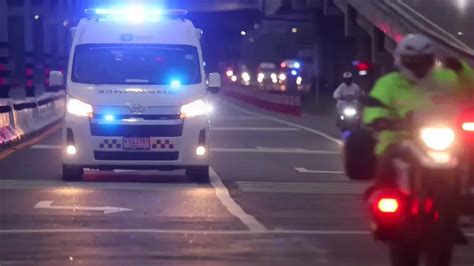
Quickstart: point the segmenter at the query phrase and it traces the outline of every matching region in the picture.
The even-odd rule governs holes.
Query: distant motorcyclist
[[[355,83],[353,81],[353,77],[352,73],[346,71],[343,75],[343,81],[334,92],[333,94],[333,98],[337,101],[337,110],[340,112],[346,103],[350,100],[356,100],[360,98],[360,97],[364,95],[364,93],[360,87]]]

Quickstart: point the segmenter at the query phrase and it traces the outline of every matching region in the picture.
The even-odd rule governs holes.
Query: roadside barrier
[[[297,116],[301,115],[301,101],[300,96],[293,96],[277,94],[267,93],[269,92],[257,91],[249,88],[237,87],[228,87],[222,89],[222,93],[226,96],[234,98],[251,104],[271,111],[292,115]]]
[[[20,100],[4,99],[0,99],[0,149],[13,143],[41,132],[53,124],[59,121],[63,118],[65,105],[65,93],[62,91],[55,93],[47,93],[37,98],[28,98]]]

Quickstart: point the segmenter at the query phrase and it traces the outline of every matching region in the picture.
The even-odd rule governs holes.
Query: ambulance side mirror
[[[62,72],[58,71],[51,71],[49,74],[49,85],[52,87],[60,87],[64,86],[64,76]]]
[[[209,82],[208,86],[208,90],[212,93],[218,93],[221,87],[221,75],[218,73],[210,73],[209,76],[208,82]]]

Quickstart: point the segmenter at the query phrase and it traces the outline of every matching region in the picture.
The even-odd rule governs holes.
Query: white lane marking
[[[301,173],[319,174],[328,174],[343,175],[346,173],[342,171],[335,171],[317,170],[309,170],[305,168],[295,168],[295,170]]]
[[[279,148],[268,148],[258,147],[254,149],[246,148],[211,148],[210,150],[211,152],[224,153],[278,153],[299,154],[333,154],[338,155],[341,153],[338,151],[316,150],[297,149]]]
[[[302,129],[320,136],[338,144],[341,145],[344,143],[340,140],[332,137],[327,134],[317,130],[304,126],[294,123],[277,118],[267,115],[247,110],[235,104],[221,99],[223,101],[224,101],[236,109],[248,114],[261,116],[268,119],[279,123],[298,128]]]
[[[266,118],[259,116],[217,116],[216,117],[212,117],[210,118],[211,122],[213,120],[262,120]]]
[[[297,128],[285,127],[211,127],[210,130],[213,131],[299,131],[301,130]]]
[[[246,213],[232,198],[228,190],[224,185],[222,181],[217,174],[211,166],[210,171],[210,178],[211,184],[215,189],[217,197],[230,213],[236,217],[244,224],[248,227],[250,231],[255,232],[263,232],[267,231],[264,225],[259,222],[252,216]]]
[[[62,149],[63,146],[61,145],[47,145],[37,144],[39,145],[35,145],[30,148],[32,149]]]
[[[210,231],[202,230],[178,230],[156,229],[116,229],[82,228],[74,228],[70,229],[0,229],[0,234],[32,234],[55,233],[141,233],[148,234],[146,233],[155,234],[192,234],[215,235],[238,235],[242,234],[246,235],[265,234],[291,234],[314,235],[369,235],[370,231],[356,230],[269,230],[259,231],[237,230],[214,230]]]
[[[0,190],[20,190],[43,189],[73,189],[96,190],[140,190],[159,191],[182,190],[194,189],[198,188],[205,189],[203,188],[213,189],[210,186],[206,187],[200,186],[195,183],[178,183],[174,184],[168,183],[142,183],[120,182],[72,182],[70,183],[59,180],[0,180]]]
[[[341,194],[354,195],[363,194],[370,184],[366,183],[338,182],[327,183],[327,182],[314,183],[302,182],[257,182],[237,181],[236,183],[241,191],[246,192],[280,193],[323,194]]]
[[[76,211],[92,211],[103,212],[104,214],[119,213],[119,212],[132,211],[132,209],[125,208],[119,207],[105,206],[101,207],[85,206],[53,206],[53,201],[39,201],[35,206],[34,208],[37,209],[61,210]]]
[[[256,235],[263,234],[270,235],[274,234],[289,235],[293,234],[298,235],[326,235],[330,236],[332,235],[336,236],[345,235],[351,236],[352,235],[371,235],[371,231],[359,230],[271,230],[255,232],[256,231],[238,230],[216,230],[212,231],[198,230],[177,230],[155,229],[110,229],[88,228],[72,228],[70,229],[0,229],[0,234],[39,234],[62,233],[131,233],[154,234],[186,234],[209,235]],[[474,232],[468,232],[464,234],[470,238],[474,237]]]
[[[282,148],[260,147],[256,147],[255,149],[249,148],[210,148],[210,152],[225,153],[277,153],[300,154],[333,154],[338,155],[342,152],[338,151],[322,150],[310,150],[298,148]],[[44,147],[40,145],[30,147],[36,149],[62,149],[62,146],[59,145],[53,148],[54,145],[48,145],[52,147]],[[129,170],[113,170],[117,173],[129,172]]]

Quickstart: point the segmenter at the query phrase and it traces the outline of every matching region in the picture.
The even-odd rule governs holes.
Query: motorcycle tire
[[[428,266],[449,266],[451,265],[452,255],[452,250],[453,250],[452,246],[448,245],[442,245],[444,246],[433,247],[435,248],[430,248],[426,251],[425,258],[425,265]]]
[[[391,266],[418,266],[420,261],[420,252],[418,248],[411,245],[408,245],[400,243],[395,243],[397,244],[393,244],[390,248],[390,256]]]

